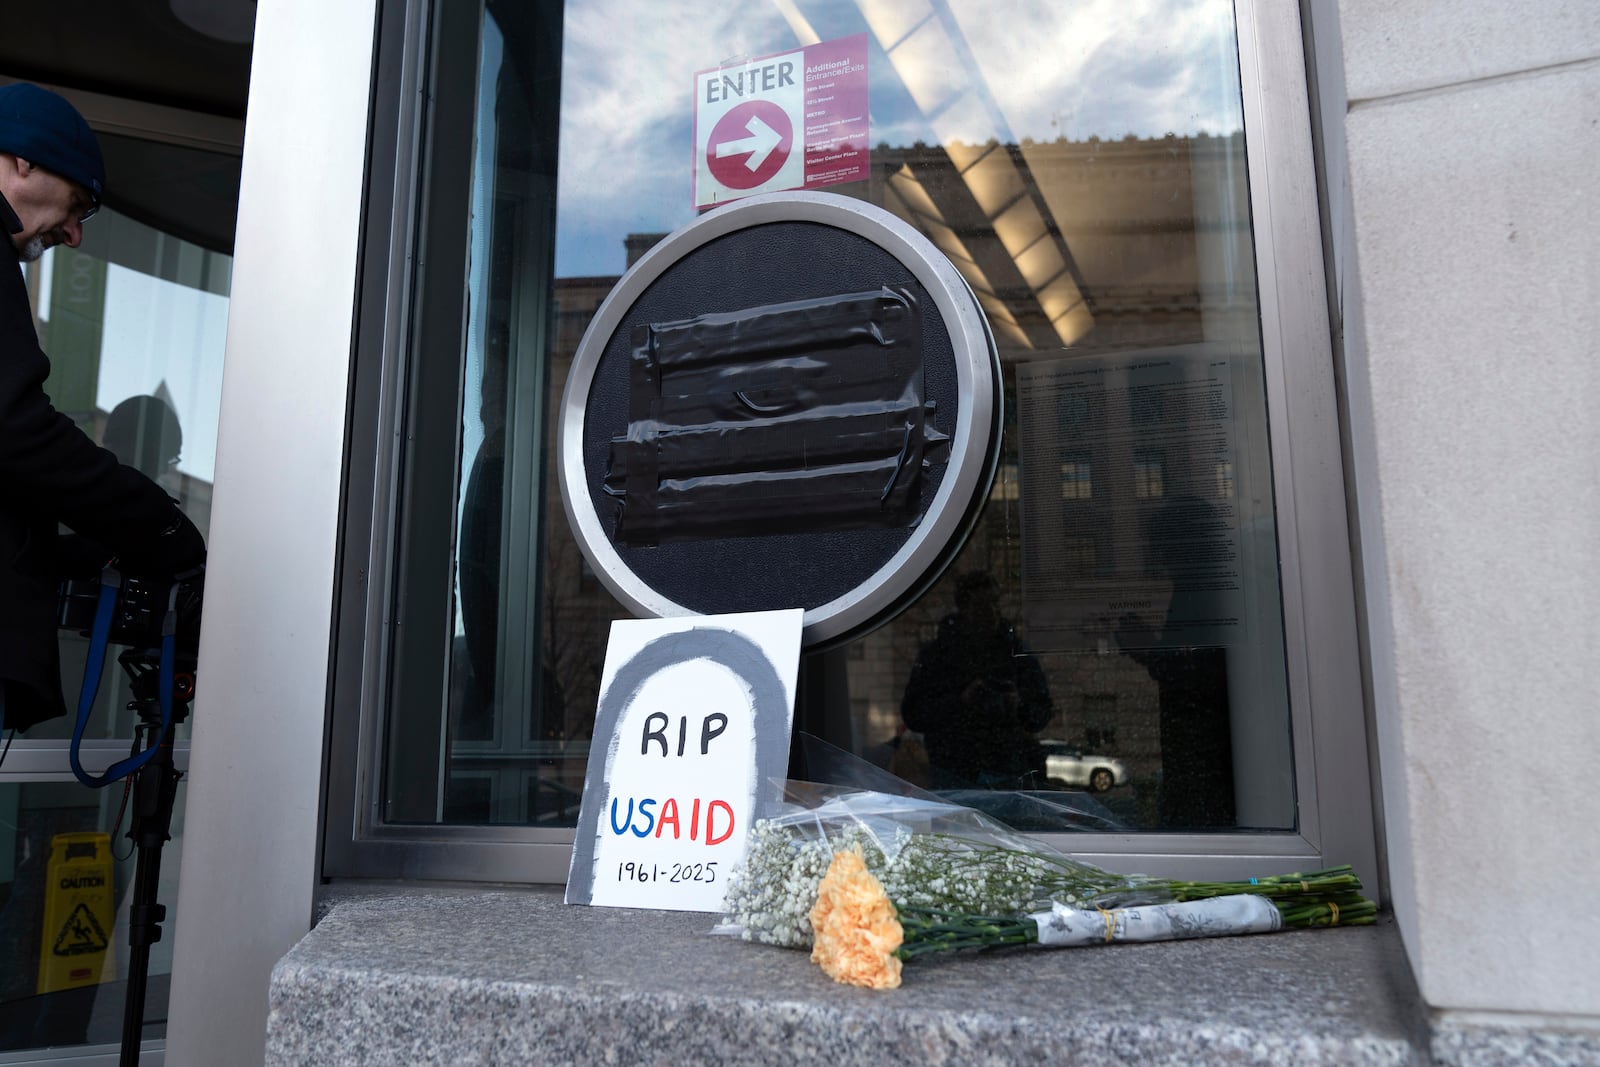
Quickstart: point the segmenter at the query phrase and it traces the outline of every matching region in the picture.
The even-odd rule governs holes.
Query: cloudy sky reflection
[[[982,0],[741,0],[711,12],[630,0],[568,0],[565,13],[556,263],[558,277],[620,274],[624,266],[623,237],[628,233],[667,232],[692,220],[694,73],[735,60],[786,52],[811,42],[867,33],[872,144],[898,147],[951,140],[1077,140],[1236,132],[1242,125],[1232,7],[1230,0],[1016,0],[999,16]],[[934,94],[964,94],[967,105],[930,113],[918,103]]]

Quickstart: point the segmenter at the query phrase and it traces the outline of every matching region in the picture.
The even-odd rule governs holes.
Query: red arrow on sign
[[[737,105],[720,118],[712,129],[707,145],[707,166],[713,178],[729,189],[748,190],[759,186],[773,178],[788,159],[793,147],[793,127],[788,114],[783,108],[769,101],[757,100]]]

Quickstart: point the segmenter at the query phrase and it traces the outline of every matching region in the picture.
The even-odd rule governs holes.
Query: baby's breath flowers
[[[1119,875],[1080,861],[1017,834],[971,808],[860,791],[754,824],[744,862],[731,873],[720,930],[772,945],[813,948],[812,958],[836,981],[876,988],[896,988],[900,981],[900,962],[933,952],[1027,944],[1064,945],[1241,934],[1295,927],[1366,924],[1375,920],[1376,906],[1361,895],[1361,884],[1349,867],[1236,882],[1195,882]]]
[[[874,848],[874,860],[881,865],[882,855],[856,826],[844,826],[831,841],[826,836],[800,833],[776,820],[759,820],[754,826],[743,863],[733,870],[723,902],[730,929],[735,927],[744,939],[788,947],[807,948],[814,942],[810,914],[817,898],[818,888],[833,859],[835,849]]]

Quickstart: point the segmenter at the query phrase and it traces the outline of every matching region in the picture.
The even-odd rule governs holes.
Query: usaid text
[[[714,847],[730,839],[735,829],[734,807],[726,799],[697,797],[655,797],[613,796],[610,801],[609,824],[613,835],[695,842]],[[640,756],[670,759],[710,755],[713,742],[727,730],[728,717],[720,712],[701,716],[695,729],[691,730],[691,716],[681,715],[674,718],[662,712],[651,712],[641,729]]]

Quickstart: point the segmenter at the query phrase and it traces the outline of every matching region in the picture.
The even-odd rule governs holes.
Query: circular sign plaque
[[[804,641],[814,647],[837,643],[884,623],[942,574],[968,535],[993,481],[1002,427],[999,361],[984,315],[966,282],[944,255],[906,222],[870,204],[833,194],[795,192],[758,195],[712,211],[665,238],[627,271],[598,310],[576,352],[559,412],[558,467],[566,515],[587,561],[614,596],[640,617],[805,608]]]

